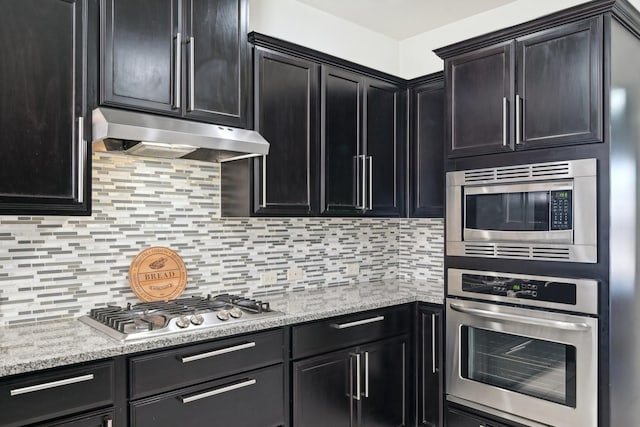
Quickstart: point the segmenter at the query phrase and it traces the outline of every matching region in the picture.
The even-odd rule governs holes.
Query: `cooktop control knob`
[[[191,316],[190,321],[193,325],[200,325],[204,322],[204,318],[203,316],[199,314],[194,314],[196,315]]]
[[[176,325],[180,328],[185,328],[189,326],[190,325],[190,321],[188,317],[184,316],[180,316],[176,321]]]
[[[223,321],[225,321],[229,319],[229,311],[227,310],[222,310],[217,313],[217,318]]]
[[[242,310],[240,308],[236,307],[235,307],[230,310],[229,311],[229,315],[234,318],[240,318],[243,314]]]

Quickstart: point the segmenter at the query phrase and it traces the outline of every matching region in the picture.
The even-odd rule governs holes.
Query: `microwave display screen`
[[[572,230],[572,190],[563,190],[561,191],[541,191],[502,193],[494,193],[466,195],[465,212],[465,228],[481,230],[516,231],[531,231]]]

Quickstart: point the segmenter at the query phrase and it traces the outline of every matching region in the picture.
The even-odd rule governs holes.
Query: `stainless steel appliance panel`
[[[446,255],[481,257],[527,259],[535,260],[597,263],[597,159],[583,159],[568,161],[532,164],[451,172],[447,173],[446,204]],[[553,192],[568,190],[571,194],[570,215],[569,222],[571,226],[557,231],[551,227],[547,229],[502,229],[498,227],[467,227],[471,218],[467,216],[467,197],[479,198],[479,195],[494,195],[507,197],[516,193],[529,196],[539,192],[548,192],[550,196],[546,201],[538,201],[539,204],[549,203],[547,223],[552,221],[551,209]],[[488,214],[483,219],[490,220],[494,215]]]
[[[447,334],[446,355],[448,364],[446,384],[447,394],[453,397],[466,400],[543,424],[557,425],[561,419],[563,427],[596,427],[598,410],[597,391],[597,340],[598,322],[595,318],[514,307],[490,303],[447,298],[446,303]]]

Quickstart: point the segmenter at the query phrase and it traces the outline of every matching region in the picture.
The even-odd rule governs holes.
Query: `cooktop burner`
[[[226,323],[272,316],[278,313],[270,309],[269,303],[230,294],[222,294],[215,296],[182,298],[165,302],[146,302],[133,305],[129,304],[125,307],[115,306],[110,306],[92,309],[88,316],[82,316],[79,320],[95,328],[120,341],[127,341],[152,337],[201,328],[206,328]]]

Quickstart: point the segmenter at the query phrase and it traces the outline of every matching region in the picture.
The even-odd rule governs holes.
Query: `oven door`
[[[572,204],[573,184],[571,180],[549,182],[464,187],[464,225],[463,236],[465,241],[518,241],[573,244],[573,208]]]
[[[570,427],[597,427],[597,318],[564,314],[465,300],[447,299],[446,311],[447,339],[447,393],[450,400],[462,400],[491,409],[497,415],[509,415],[547,425]]]

